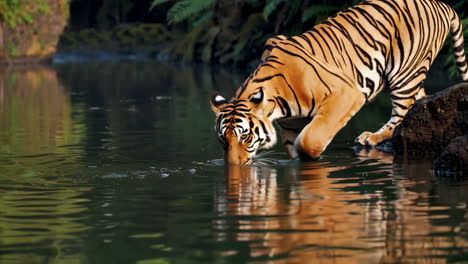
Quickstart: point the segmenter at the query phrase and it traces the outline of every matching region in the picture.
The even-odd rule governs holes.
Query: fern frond
[[[266,21],[268,21],[268,17],[276,10],[281,3],[285,1],[286,0],[268,0],[266,4],[263,9],[263,16]]]
[[[214,17],[214,13],[211,9],[210,11],[204,12],[204,14],[203,14],[192,23],[192,27],[196,27],[200,25],[213,18]]]
[[[151,3],[150,10],[151,10],[157,6],[170,1],[172,0],[153,0],[152,5]]]
[[[167,15],[168,23],[171,24],[179,23],[188,19],[189,18],[193,18],[193,16],[198,15],[203,11],[210,8],[214,4],[215,0],[182,0],[174,4],[169,10]]]

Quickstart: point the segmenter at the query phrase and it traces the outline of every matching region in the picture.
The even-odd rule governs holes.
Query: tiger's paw
[[[367,132],[364,132],[356,139],[355,143],[363,146],[367,146],[374,147],[378,145],[384,141],[388,139],[385,134],[379,133],[374,133],[366,131]]]

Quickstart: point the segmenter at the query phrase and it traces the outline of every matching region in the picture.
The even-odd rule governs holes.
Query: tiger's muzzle
[[[252,164],[253,160],[253,156],[243,148],[242,144],[238,142],[235,140],[233,140],[226,150],[225,153],[225,162],[232,164],[243,164],[247,165]]]

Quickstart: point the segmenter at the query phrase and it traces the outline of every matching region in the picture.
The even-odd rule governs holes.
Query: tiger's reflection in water
[[[303,168],[287,168],[255,167],[231,165],[226,168],[227,180],[224,195],[218,195],[217,206],[218,213],[225,217],[215,223],[220,240],[250,241],[250,257],[254,258],[265,257],[276,263],[306,263],[314,258],[320,259],[324,262],[346,261],[360,263],[364,261],[376,260],[375,256],[369,248],[373,247],[372,242],[359,239],[367,234],[369,230],[380,230],[366,220],[366,208],[345,201],[357,198],[337,190],[350,184],[337,184],[335,179],[328,177],[332,172],[345,169],[345,167],[334,167],[324,163],[315,163]],[[279,179],[281,171],[287,179]]]
[[[407,180],[396,180],[393,174],[394,166],[392,156],[375,150],[368,151],[362,150],[349,166],[335,166],[327,162],[303,163],[295,167],[258,167],[231,165],[226,167],[225,183],[219,185],[215,203],[218,217],[214,224],[218,241],[229,241],[246,242],[249,253],[226,250],[223,255],[247,254],[250,260],[272,263],[375,263],[404,261],[416,258],[422,262],[443,263],[440,248],[449,248],[458,243],[467,244],[465,239],[451,242],[444,237],[430,236],[433,232],[447,232],[446,226],[435,226],[430,223],[430,212],[441,208],[431,207],[428,202],[430,192],[416,191]],[[372,167],[376,169],[371,172],[365,172],[365,168]]]

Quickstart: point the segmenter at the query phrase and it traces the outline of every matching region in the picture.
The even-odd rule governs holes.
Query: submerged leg
[[[281,131],[282,140],[284,147],[289,155],[290,159],[296,159],[299,155],[297,151],[295,150],[294,146],[294,142],[299,134],[301,132],[300,131],[285,129],[283,128]]]
[[[310,118],[292,118],[290,119],[285,119],[278,121],[278,125],[281,127],[281,134],[282,142],[290,158],[290,159],[294,159],[298,158],[299,154],[294,147],[294,143],[296,139],[301,132],[304,128],[311,120]]]

